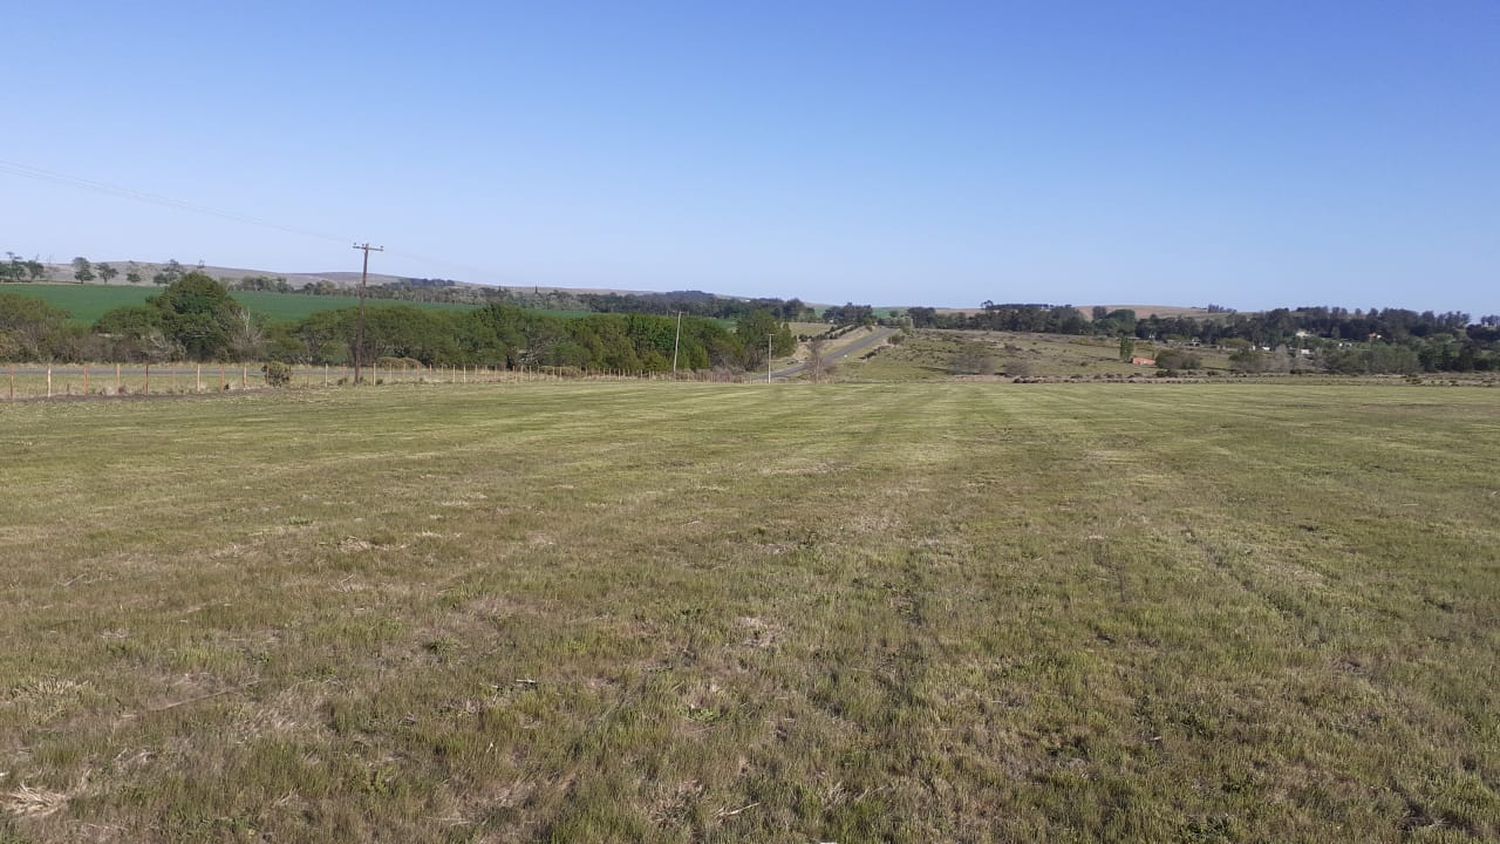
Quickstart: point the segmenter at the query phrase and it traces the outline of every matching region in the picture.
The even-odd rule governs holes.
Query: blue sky
[[[0,160],[177,198],[334,237],[318,239],[0,173],[0,249],[51,257],[196,261],[288,271],[358,268],[345,240],[370,239],[392,250],[374,261],[381,271],[501,283],[713,291],[834,301],[971,306],[981,301],[1208,304],[1247,308],[1318,303],[1500,313],[1500,2],[1250,2],[724,3],[174,4],[7,3],[7,129],[0,133]]]

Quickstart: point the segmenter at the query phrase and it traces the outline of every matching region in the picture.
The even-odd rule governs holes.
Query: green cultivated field
[[[1500,391],[1462,388],[958,384],[733,386],[660,383],[415,386],[217,398],[0,405],[6,495],[0,498],[0,840],[779,841],[1471,841],[1500,837]]]
[[[74,321],[91,324],[106,312],[119,307],[143,304],[147,298],[161,292],[164,288],[153,286],[34,284],[0,284],[0,292],[33,296],[69,312]],[[274,322],[295,322],[317,312],[358,306],[358,299],[354,296],[317,296],[289,293],[259,292],[232,292],[233,297],[252,312]],[[471,306],[461,304],[402,302],[367,298],[367,305],[373,307],[406,304],[425,309],[468,310]]]

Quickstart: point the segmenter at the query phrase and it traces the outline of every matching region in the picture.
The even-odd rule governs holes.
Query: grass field
[[[105,313],[119,307],[143,304],[147,298],[161,292],[162,287],[148,286],[44,284],[0,284],[0,293],[12,293],[36,297],[67,311],[75,322],[92,324]],[[358,306],[358,299],[354,296],[317,296],[289,293],[259,292],[233,292],[233,297],[253,313],[261,316],[272,322],[295,322],[317,312]],[[371,307],[407,304],[426,309],[469,310],[471,306],[461,304],[401,302],[371,298],[366,303]]]
[[[1016,362],[1022,363],[1026,375],[1057,377],[1080,376],[1155,376],[1155,367],[1135,366],[1119,360],[1119,341],[1105,338],[1029,333],[934,330],[918,330],[902,344],[886,349],[865,361],[853,361],[844,365],[841,376],[849,379],[891,381],[946,380],[953,372],[954,358],[966,350],[977,349],[994,361],[997,373],[1017,375]],[[1208,348],[1194,347],[1187,350],[1200,357],[1203,371],[1222,374],[1229,372],[1229,352]],[[1150,356],[1156,347],[1142,340],[1137,354]]]
[[[432,386],[227,397],[0,405],[6,493],[1,499],[0,840],[781,841],[1470,841],[1500,837],[1500,473],[1500,394],[1496,390],[1238,385],[709,385],[653,383]]]

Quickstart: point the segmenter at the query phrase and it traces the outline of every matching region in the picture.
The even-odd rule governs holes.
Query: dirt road
[[[877,347],[896,333],[895,329],[883,327],[874,327],[868,335],[828,352],[824,359],[825,366],[831,366],[852,355],[857,356]],[[772,375],[773,380],[783,380],[796,377],[807,370],[807,362],[800,362],[779,370],[773,370]]]

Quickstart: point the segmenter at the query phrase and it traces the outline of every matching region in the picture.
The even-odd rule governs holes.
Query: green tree
[[[74,258],[71,263],[74,271],[73,276],[80,284],[94,280],[95,276],[93,272],[92,265],[90,261],[84,257],[80,256]]]
[[[158,272],[153,275],[153,283],[160,286],[168,286],[174,283],[183,277],[184,272],[181,264],[175,259],[170,259],[165,266]]]
[[[1131,361],[1134,355],[1136,346],[1135,339],[1129,336],[1121,336],[1119,342],[1119,357],[1121,361],[1127,362]]]
[[[108,263],[97,263],[94,268],[100,278],[107,284],[115,277],[119,274],[118,270]]]
[[[242,308],[229,294],[226,288],[213,278],[201,272],[191,271],[172,284],[162,293],[152,298],[151,304],[162,312],[163,324],[168,339],[179,346],[188,358],[198,360],[234,358],[232,343],[243,325]]]
[[[144,280],[137,264],[133,261],[128,263],[126,274],[126,281],[131,284],[139,284]]]
[[[737,321],[735,334],[741,346],[742,362],[746,368],[757,369],[765,365],[766,357],[767,338],[771,337],[771,350],[773,357],[791,354],[795,350],[796,340],[787,324],[778,322],[770,310],[761,308],[741,316]]]
[[[60,350],[65,338],[68,313],[40,299],[24,295],[0,293],[0,346],[10,358],[22,360],[50,359]]]
[[[19,256],[11,252],[6,252],[7,260],[0,267],[0,282],[19,282],[24,278],[25,266]]]

